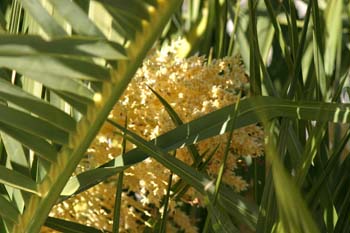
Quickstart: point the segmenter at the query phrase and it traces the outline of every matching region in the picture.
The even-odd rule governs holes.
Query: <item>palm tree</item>
[[[349,51],[346,27],[345,12],[350,4],[340,1],[329,1],[327,6],[332,10],[319,9],[318,1],[308,1],[306,15],[297,18],[293,1],[275,6],[268,1],[248,1],[248,6],[240,11],[240,1],[188,1],[193,8],[189,17],[189,24],[176,25],[182,0],[97,0],[93,1],[49,0],[1,0],[0,11],[0,132],[1,232],[38,232],[45,222],[73,228],[78,232],[94,232],[92,228],[76,225],[48,217],[51,208],[57,202],[81,192],[113,175],[150,156],[179,176],[206,197],[206,207],[209,212],[205,229],[211,228],[209,222],[213,223],[213,229],[218,232],[237,232],[241,223],[258,232],[348,232],[350,197],[345,188],[348,183],[349,156],[343,156],[350,133],[347,127],[344,134],[337,134],[331,139],[331,131],[339,132],[340,124],[350,123],[350,105],[341,103],[341,95],[344,91],[349,69]],[[240,51],[250,77],[250,90],[252,97],[241,100],[238,104],[227,107],[183,125],[158,138],[159,143],[148,142],[122,126],[112,122],[138,148],[118,157],[99,167],[72,177],[76,167],[148,52],[163,33],[163,40],[175,32],[185,35],[190,46],[186,54],[207,53],[214,47],[212,56],[217,58]],[[220,134],[224,125],[226,133],[255,122],[263,124],[266,132],[266,144],[267,170],[256,167],[254,176],[254,203],[226,186],[207,185],[215,183],[209,176],[166,154],[184,144],[190,145],[197,141]],[[233,37],[225,32],[226,20],[232,20],[234,27]],[[274,69],[267,65],[270,49],[275,50],[271,64],[279,67]],[[275,17],[282,12],[286,17],[282,19]],[[337,123],[334,127],[328,127],[328,122]],[[247,44],[251,48],[247,54]]]

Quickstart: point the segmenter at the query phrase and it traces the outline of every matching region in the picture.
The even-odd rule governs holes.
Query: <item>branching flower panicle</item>
[[[184,122],[188,122],[216,110],[238,101],[240,91],[249,83],[240,61],[239,57],[227,57],[213,61],[208,65],[204,57],[196,56],[184,59],[177,56],[177,52],[181,47],[181,43],[177,41],[159,50],[153,50],[138,71],[122,97],[111,112],[109,118],[123,125],[127,116],[127,127],[147,140],[152,139],[176,127],[164,107],[159,100],[148,87],[152,88],[168,102]],[[140,232],[151,224],[151,220],[160,216],[162,209],[162,200],[166,192],[168,178],[171,172],[154,160],[149,158],[143,162],[131,167],[125,171],[121,210],[120,228],[122,232]],[[50,215],[76,221],[102,229],[111,230],[113,214],[115,187],[115,178],[98,185],[79,195],[55,206]],[[262,155],[263,149],[263,130],[254,124],[234,131],[231,147],[223,177],[224,183],[233,187],[239,192],[247,189],[248,185],[245,180],[235,174],[237,166],[237,159],[242,156],[249,156],[254,157]],[[88,156],[79,166],[77,173],[99,165],[113,158],[121,153],[121,146],[122,138],[114,133],[115,129],[109,124],[105,124],[87,152]],[[225,134],[199,142],[196,146],[200,154],[219,145],[215,154],[207,166],[206,171],[211,177],[216,177],[222,160],[227,136]],[[169,204],[169,210],[167,232],[176,232],[179,228],[189,233],[198,231],[187,215],[177,207],[177,203],[172,200]],[[193,163],[191,156],[186,148],[176,150],[176,157],[189,164]],[[198,200],[198,193],[190,188],[182,199],[193,204]],[[135,147],[131,143],[127,143],[127,151]],[[174,182],[178,180],[178,176],[173,176]]]

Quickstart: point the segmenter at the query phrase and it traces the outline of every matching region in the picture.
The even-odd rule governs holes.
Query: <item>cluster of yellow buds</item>
[[[187,58],[181,58],[177,55],[181,45],[181,41],[176,41],[159,50],[153,49],[138,71],[122,97],[111,112],[109,118],[123,125],[127,117],[127,128],[148,140],[152,139],[176,127],[164,107],[159,100],[149,88],[150,87],[165,99],[185,123],[211,112],[238,101],[243,86],[249,83],[240,61],[239,57],[226,57],[222,59],[214,60],[208,63],[204,57],[194,56]],[[120,218],[120,232],[141,232],[151,224],[150,220],[159,217],[163,211],[161,202],[166,192],[170,171],[153,159],[149,158],[144,161],[125,170]],[[106,182],[100,184],[77,196],[55,206],[51,212],[52,216],[63,218],[75,221],[101,229],[111,230],[112,224],[116,180],[115,176]],[[247,156],[255,157],[263,154],[263,130],[254,124],[234,131],[232,142],[223,179],[224,183],[231,186],[238,192],[248,189],[248,185],[245,180],[235,174],[238,157]],[[78,172],[95,167],[119,155],[122,150],[121,146],[122,138],[114,133],[116,129],[106,123],[87,152],[88,156],[79,166]],[[216,152],[206,167],[206,172],[215,179],[223,158],[227,135],[225,134],[199,142],[196,146],[200,154],[219,145]],[[176,232],[180,230],[187,232],[198,232],[193,219],[188,217],[178,206],[175,201],[170,201],[166,232]],[[176,157],[189,164],[193,163],[192,158],[186,148],[176,150]],[[184,195],[184,200],[192,204],[201,197],[192,188]],[[127,144],[127,151],[135,147],[131,144]],[[178,176],[173,176],[174,182],[178,180]]]

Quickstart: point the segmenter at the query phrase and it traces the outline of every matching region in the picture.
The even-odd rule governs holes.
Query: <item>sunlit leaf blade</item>
[[[29,13],[39,24],[46,33],[51,37],[65,36],[67,34],[61,26],[55,21],[53,17],[52,18],[44,7],[43,7],[41,2],[37,0],[20,0],[23,6]]]
[[[311,4],[309,4],[307,8],[307,9],[304,22],[304,26],[303,26],[299,42],[298,41],[299,45],[296,56],[296,60],[294,64],[294,75],[298,78],[293,80],[296,80],[292,82],[292,89],[294,89],[293,86],[299,86],[299,88],[303,88],[304,87],[302,79],[303,72],[302,74],[303,68],[303,59],[304,54],[307,54],[306,49],[306,47],[311,43],[307,43],[309,38],[308,37],[311,12],[312,6],[311,8]],[[306,60],[305,64],[304,65],[309,66],[310,66],[311,61],[311,56],[309,56]],[[291,91],[290,94],[293,93],[294,95],[294,91]],[[308,63],[307,59],[310,59],[309,61],[310,63]]]
[[[120,216],[121,210],[122,201],[123,185],[123,181],[124,173],[122,172],[120,172],[118,176],[117,187],[116,186],[115,203],[114,209],[113,224],[113,233],[115,233],[119,232],[119,228],[121,215]]]
[[[286,44],[285,39],[282,33],[280,24],[279,23],[277,20],[277,16],[275,11],[274,10],[270,1],[266,0],[264,0],[264,2],[266,6],[266,10],[269,15],[269,17],[274,28],[276,37],[278,38],[279,45],[282,51],[281,51],[284,56],[289,67],[293,66],[292,65],[291,63],[292,63],[290,54],[289,49]]]
[[[12,202],[16,209],[18,209],[20,213],[22,213],[26,205],[26,201],[28,200],[28,196],[32,195],[31,194],[18,189],[13,188],[13,193],[11,198],[12,200]],[[6,186],[7,188],[11,188],[10,186]]]
[[[16,110],[12,108],[2,105],[0,105],[0,111],[1,115],[0,122],[7,125],[27,132],[34,135],[62,144],[68,144],[68,133],[60,129],[49,123],[38,118],[32,116],[22,111]]]
[[[22,55],[18,56],[0,56],[0,66],[10,68],[8,69],[13,69],[22,74],[33,78],[34,73],[36,78],[39,74],[43,76],[47,79],[59,78],[68,80],[72,79],[83,80],[96,81],[100,81],[109,80],[109,70],[101,66],[97,65],[92,62],[80,59],[75,59],[63,57],[57,57],[41,55]],[[46,83],[43,81],[44,85]]]
[[[271,47],[272,49],[272,45],[275,33],[271,20],[269,17],[259,17],[259,15],[257,15],[257,31],[259,39],[258,41],[259,45],[259,54],[261,54],[261,58],[263,62],[263,64],[266,64],[269,58],[268,59]],[[262,11],[266,12],[267,10],[264,3],[260,2],[258,2],[256,11]],[[258,58],[257,61],[259,61]]]
[[[57,161],[56,160],[57,152],[54,147],[45,140],[32,134],[27,133],[23,131],[9,126],[2,123],[0,123],[0,130],[4,132],[15,139],[20,142],[27,147],[38,153],[38,155],[44,159],[53,162]]]
[[[82,100],[82,102],[86,103],[93,102],[93,97],[95,93],[81,82],[80,81],[71,79],[64,76],[54,74],[54,75],[47,76],[45,73],[37,72],[31,72],[27,71],[26,74],[28,75],[27,77],[35,80],[40,82],[47,87],[52,89],[55,91],[65,92],[70,95],[80,97],[78,98]]]
[[[92,102],[93,100],[94,92],[82,83],[76,80],[71,79],[61,75],[53,74],[48,75],[47,73],[41,71],[37,72],[33,72],[29,70],[31,68],[27,67],[27,68],[29,68],[24,71],[26,72],[21,74],[27,75],[32,79],[36,80],[48,87],[58,91],[63,91],[69,93],[73,93],[76,95],[80,96],[88,101]],[[38,70],[41,66],[39,60],[37,64],[37,68]],[[19,67],[23,66],[21,64],[17,64],[18,68]],[[0,60],[4,59],[4,57],[0,57]],[[28,59],[27,62],[31,62]],[[6,61],[7,64],[10,61]],[[44,59],[45,61],[45,58],[41,58]]]
[[[324,47],[322,35],[323,25],[319,8],[319,4],[318,1],[313,1],[311,2],[312,6],[312,12],[313,34],[313,44],[312,42],[313,50],[313,56],[316,75],[317,88],[317,98],[320,99],[321,95],[325,100],[326,98],[326,93],[329,87],[329,81],[326,76],[325,72],[324,59],[324,55],[325,47]]]
[[[326,14],[326,18],[325,22],[327,30],[326,31],[327,36],[326,38],[325,47],[328,49],[325,49],[325,56],[324,60],[325,70],[326,75],[331,76],[334,70],[337,50],[338,50],[338,47],[342,40],[342,11],[343,5],[342,1],[330,1],[327,3]]]
[[[71,177],[67,183],[67,184],[61,193],[61,200],[71,196],[75,194],[80,193],[82,188],[85,190],[99,183],[112,175],[116,174],[120,171],[122,171],[122,169],[112,168],[98,168],[96,169],[90,170],[82,173],[76,176]],[[85,186],[81,184],[89,184]]]
[[[103,38],[104,36],[103,34],[94,23],[90,20],[88,16],[74,1],[66,0],[50,0],[51,3],[58,12],[67,20],[74,30],[76,32],[82,35],[86,35]]]
[[[103,166],[107,166],[107,164],[103,165],[100,167],[96,168],[80,173],[77,175],[70,178],[61,194],[60,201],[61,201],[75,195],[80,193],[88,189],[111,176],[121,172],[128,168],[132,164],[124,166],[124,161],[116,159],[112,161],[114,161],[114,165],[112,166],[110,161],[107,168]],[[217,150],[219,145],[218,144],[208,156],[208,157],[204,163],[200,163],[196,164],[199,170],[203,170],[214,155]],[[190,187],[182,182],[178,182],[173,187],[173,192],[177,193],[186,190]],[[123,159],[120,155],[119,159]]]
[[[298,185],[301,187],[306,177],[307,173],[309,170],[313,160],[317,153],[317,148],[319,148],[322,142],[322,140],[325,135],[325,129],[327,125],[326,123],[321,123],[315,127],[311,133],[310,131],[310,136],[307,141],[305,148],[298,165],[296,169],[295,178],[297,186]]]
[[[226,169],[228,156],[231,145],[233,134],[235,121],[237,116],[237,110],[239,105],[241,92],[239,96],[234,109],[232,109],[234,113],[232,120],[232,123],[228,129],[228,133],[227,142],[226,141],[223,157],[218,170],[215,185],[215,189],[213,194],[213,198],[208,198],[208,206],[209,212],[205,223],[205,227],[208,227],[211,222],[215,231],[238,232],[238,231],[232,223],[230,223],[230,220],[226,214],[217,210],[218,206],[217,201],[220,188],[222,185],[222,181],[223,175]],[[226,228],[230,228],[227,231]],[[215,226],[218,225],[218,227]]]
[[[203,194],[212,193],[214,190],[214,182],[211,178],[204,174],[197,171],[180,160],[179,160],[172,156],[169,156],[164,150],[150,142],[145,141],[144,139],[132,132],[112,121],[108,120],[111,124],[120,130],[127,135],[127,139],[147,154],[148,154],[155,159],[160,163],[173,172],[178,175],[187,183]],[[256,223],[257,217],[257,210],[250,205],[245,203],[244,199],[235,194],[233,190],[226,187],[219,190],[219,196],[223,199],[228,199],[229,201],[225,203],[230,203],[234,204],[230,206],[237,215],[246,216],[241,220],[245,223],[253,229]],[[226,222],[225,219],[221,221]]]
[[[0,212],[0,216],[3,218],[7,219],[11,221],[16,222],[19,214],[20,214],[18,210],[18,209],[15,208],[12,203],[11,203],[1,195],[0,196],[0,207],[1,205]]]
[[[162,104],[171,118],[174,124],[177,126],[183,125],[183,121],[181,119],[175,111],[165,99],[154,90],[150,87],[149,87],[150,89],[156,96]],[[193,145],[188,145],[188,147],[187,147],[189,151],[192,156],[193,162],[196,163],[200,158],[200,156],[195,146]]]
[[[9,136],[2,132],[0,132],[1,140],[8,155],[17,155],[15,156],[9,156],[8,159],[10,162],[11,166],[19,172],[26,175],[31,174],[29,173],[30,165],[29,167],[29,162],[21,144],[22,143],[20,143]]]
[[[115,194],[114,205],[113,218],[112,233],[119,233],[119,230],[121,218],[122,196],[123,192],[124,175],[123,171],[118,174],[118,176]],[[121,153],[125,155],[126,150],[126,146],[127,140],[126,141],[126,136],[124,133],[123,138],[121,145],[122,146]],[[128,123],[128,119],[129,118],[125,117],[124,127],[128,128],[127,127]],[[165,211],[164,213],[166,214],[167,207],[166,209],[165,207]],[[171,179],[171,175],[170,178],[168,179]],[[171,187],[171,184],[167,184],[170,185]]]
[[[0,36],[0,55],[7,56],[41,55],[63,57],[72,57],[76,58],[89,57],[95,57],[113,60],[120,59],[126,59],[125,49],[117,43],[100,38],[79,36],[66,37],[54,39],[49,41],[45,40],[38,36],[27,35],[25,36],[16,36],[9,34],[4,34]]]
[[[350,105],[331,103],[305,102],[305,101],[294,102],[289,100],[285,100],[272,97],[252,97],[247,99],[241,100],[234,129],[243,127],[252,124],[260,122],[260,114],[268,119],[272,119],[278,117],[296,118],[306,120],[312,120],[327,121],[343,123],[350,121]],[[172,150],[184,145],[188,145],[213,136],[226,132],[231,123],[232,111],[233,105],[227,106],[174,129],[157,138],[157,146],[161,147],[166,151]],[[130,165],[141,161],[148,157],[138,149],[127,152],[125,156],[119,157],[105,164],[106,167],[115,165],[116,163],[122,165]]]
[[[159,223],[158,227],[157,224],[155,228],[160,233],[161,233],[165,232],[166,226],[166,224],[168,221],[169,203],[171,196],[170,194],[171,190],[173,175],[173,173],[170,173],[167,184],[166,193],[163,198],[162,203],[163,212],[160,217]],[[159,225],[159,231],[157,228],[158,228]],[[123,174],[122,172],[121,174]]]
[[[271,136],[266,140],[267,142],[266,151],[268,159],[270,160],[272,166],[272,170],[274,186],[275,191],[278,204],[278,212],[280,220],[279,225],[279,230],[285,232],[306,232],[315,233],[319,232],[318,228],[313,219],[301,194],[293,180],[288,175],[279,159],[273,146]],[[288,182],[288,186],[284,185]]]
[[[44,119],[54,125],[58,127],[67,131],[75,131],[76,122],[69,115],[55,107],[47,103],[40,99],[35,97],[19,88],[1,79],[0,80],[0,97],[5,100],[9,101],[37,115],[42,119]]]
[[[15,171],[9,169],[1,165],[0,166],[0,183],[2,183],[21,190],[32,193],[37,195],[41,195],[40,194],[37,189],[37,184],[30,178],[29,177]]]
[[[45,223],[45,225],[55,230],[57,230],[61,232],[70,233],[102,233],[105,232],[92,227],[83,225],[78,223],[69,221],[62,219],[55,218],[51,217],[48,217]]]

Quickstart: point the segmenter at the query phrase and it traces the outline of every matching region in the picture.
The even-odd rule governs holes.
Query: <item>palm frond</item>
[[[75,1],[50,1],[43,4],[40,0],[21,1],[24,10],[44,31],[44,37],[33,35],[20,35],[4,34],[0,35],[0,67],[13,71],[13,79],[1,79],[0,96],[4,103],[0,105],[1,119],[0,128],[3,133],[3,142],[8,135],[15,139],[14,143],[21,143],[24,147],[24,158],[31,162],[24,165],[31,172],[25,175],[17,172],[17,167],[6,161],[16,161],[11,158],[16,156],[8,143],[5,148],[7,153],[1,168],[1,183],[6,187],[11,187],[31,193],[26,195],[23,211],[13,205],[12,193],[7,192],[1,200],[7,206],[14,206],[8,216],[16,224],[5,224],[10,232],[38,232],[49,212],[92,140],[107,117],[109,112],[124,90],[148,51],[152,46],[173,12],[181,1],[157,1],[150,4],[141,0],[126,4],[117,1],[98,1],[111,15],[111,24],[118,24],[129,30],[127,34],[117,30],[127,43],[122,44],[109,39],[87,14]],[[83,114],[77,121],[69,115],[76,110]],[[25,81],[23,88],[15,86],[19,81]],[[35,91],[30,86],[43,92],[39,97]],[[55,11],[61,16],[51,14]]]

